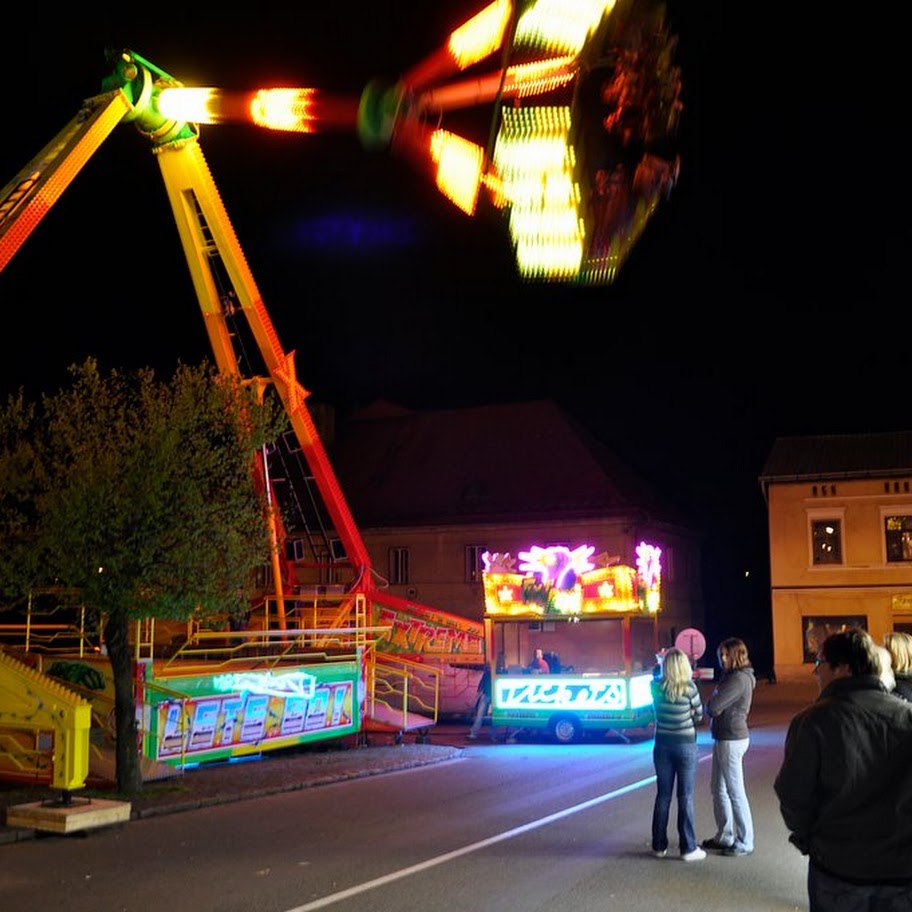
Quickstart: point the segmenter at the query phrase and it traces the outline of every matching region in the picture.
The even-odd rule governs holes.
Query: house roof
[[[670,505],[659,503],[656,493],[552,400],[437,411],[418,411],[380,401],[337,425],[332,464],[359,526],[368,527],[524,520],[639,514],[685,525]]]
[[[774,483],[908,475],[912,474],[912,431],[846,435],[832,435],[776,438],[759,478],[762,486],[765,490],[770,483]]]

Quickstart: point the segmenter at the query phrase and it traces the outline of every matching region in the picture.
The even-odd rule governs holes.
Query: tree
[[[188,620],[194,613],[236,615],[249,609],[255,569],[269,560],[268,506],[255,472],[256,452],[285,429],[286,421],[274,398],[261,397],[238,378],[217,375],[211,365],[179,366],[170,381],[159,382],[150,368],[129,375],[115,370],[103,377],[94,359],[70,368],[73,386],[42,398],[40,406],[26,401],[21,392],[0,409],[0,584],[4,596],[23,594],[50,583],[77,589],[87,610],[99,619],[114,677],[117,787],[122,794],[137,793],[141,786],[130,623],[145,618]]]

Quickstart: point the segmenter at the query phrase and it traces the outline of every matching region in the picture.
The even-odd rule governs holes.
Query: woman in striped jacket
[[[662,663],[662,674],[651,683],[655,715],[655,740],[653,753],[657,789],[652,822],[652,850],[655,857],[666,858],[668,847],[667,829],[673,792],[677,784],[677,826],[681,859],[688,862],[705,859],[706,853],[696,843],[694,815],[694,791],[697,767],[696,727],[703,719],[703,708],[700,693],[694,681],[691,664],[686,654],[673,646],[666,651]]]

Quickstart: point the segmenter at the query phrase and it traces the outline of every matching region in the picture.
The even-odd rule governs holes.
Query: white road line
[[[364,883],[287,910],[287,912],[310,912],[409,876],[535,829],[649,785],[656,781],[656,776],[647,778],[513,829],[391,873]]]

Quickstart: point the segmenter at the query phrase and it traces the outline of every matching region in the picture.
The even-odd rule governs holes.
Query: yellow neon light
[[[501,183],[501,192],[510,205],[509,228],[515,247],[517,268],[522,277],[569,277],[578,273],[584,254],[585,229],[579,209],[581,192],[573,175],[576,157],[570,138],[571,112],[569,106],[504,108],[501,128],[494,151],[494,165]]]
[[[217,88],[205,87],[197,88],[176,87],[162,89],[157,98],[157,108],[164,117],[177,121],[192,123],[205,123],[210,124],[219,123],[222,119],[220,112],[220,92]]]
[[[438,129],[433,133],[431,141],[431,155],[437,166],[436,183],[441,192],[467,214],[473,215],[476,208],[484,163],[484,153],[481,147],[450,132]]]
[[[512,11],[512,0],[496,0],[493,3],[452,33],[447,46],[449,51],[462,70],[487,57],[501,46]]]
[[[521,15],[516,28],[515,43],[551,53],[578,54],[593,31],[597,28],[604,16],[608,15],[614,7],[616,0],[538,0]]]

